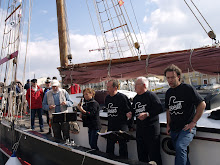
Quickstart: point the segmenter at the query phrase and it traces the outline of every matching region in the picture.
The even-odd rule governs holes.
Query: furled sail
[[[64,77],[64,84],[70,84],[72,79],[72,82],[80,84],[95,83],[107,80],[111,78],[114,79],[128,79],[146,75],[150,74],[163,75],[163,72],[166,67],[171,64],[175,64],[181,68],[183,72],[197,71],[202,73],[207,74],[215,75],[220,73],[220,49],[217,45],[212,47],[208,47],[192,49],[163,53],[154,54],[148,55],[143,55],[138,58],[137,56],[133,57],[100,61],[95,62],[69,65],[67,68],[58,68],[62,77]]]

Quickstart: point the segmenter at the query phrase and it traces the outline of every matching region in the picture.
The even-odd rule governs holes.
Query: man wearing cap
[[[46,86],[43,91],[43,96],[45,96],[45,95],[48,91],[52,89],[51,86],[51,81],[50,77],[48,77],[45,82],[45,86]],[[47,118],[47,123],[49,126],[49,132],[46,134],[50,134],[51,132],[51,125],[49,119],[49,114],[47,110],[44,110],[44,112]]]
[[[42,88],[37,85],[37,79],[32,79],[31,82],[31,87],[27,90],[26,99],[31,110],[31,129],[34,130],[35,128],[34,124],[35,120],[35,116],[36,112],[37,112],[39,120],[40,130],[42,132],[44,132],[43,127],[42,109],[42,107],[43,92]]]
[[[73,103],[70,99],[69,95],[66,90],[59,88],[59,81],[57,80],[52,80],[51,82],[52,90],[48,91],[45,95],[43,101],[43,109],[48,110],[50,121],[51,119],[51,123],[54,136],[57,140],[64,140],[69,139],[69,131],[70,129],[69,122],[55,123],[53,123],[52,117],[52,113],[56,113],[66,111],[68,106],[69,107],[73,105]],[[63,135],[63,137],[62,138],[61,131]]]

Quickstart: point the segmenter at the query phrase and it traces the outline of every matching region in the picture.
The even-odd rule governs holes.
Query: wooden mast
[[[64,2],[66,0],[56,0],[57,10],[57,14],[58,28],[59,42],[60,56],[60,60],[61,68],[66,68],[68,65],[68,50],[67,33],[67,27],[65,11],[65,7]]]

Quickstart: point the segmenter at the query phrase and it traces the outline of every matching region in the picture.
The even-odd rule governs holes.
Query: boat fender
[[[74,134],[78,134],[80,132],[80,128],[78,123],[74,121],[70,121],[72,122],[69,122],[70,128],[70,132],[72,132]]]
[[[169,155],[174,155],[175,157],[176,152],[174,147],[172,141],[171,137],[165,137],[162,141],[162,147],[163,151]],[[189,154],[189,145],[187,148],[187,154]]]
[[[175,155],[175,151],[174,147],[172,143],[172,139],[169,137],[167,137],[163,139],[162,142],[162,147],[163,151],[169,155]]]
[[[20,161],[19,160],[16,156],[15,151],[10,158],[8,160],[5,165],[21,165]]]

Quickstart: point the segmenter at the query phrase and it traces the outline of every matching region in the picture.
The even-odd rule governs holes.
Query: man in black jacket
[[[148,91],[148,80],[144,77],[138,77],[135,84],[135,89],[137,93],[133,100],[132,108],[133,116],[136,116],[136,138],[138,155],[139,161],[145,162],[154,161],[158,164],[156,165],[160,165],[162,164],[160,151],[160,129],[159,118],[158,114],[163,112],[163,110],[160,99],[158,98],[156,94],[150,91]],[[127,117],[130,118],[132,117],[132,113],[128,113]]]
[[[118,92],[117,89],[118,91],[119,84],[117,80],[110,80],[107,84],[107,89],[109,93],[109,95],[107,95],[105,101],[105,105],[108,111],[108,131],[120,131],[118,130],[124,131],[128,131],[127,119],[126,114],[131,111],[131,105],[129,99],[123,94]],[[128,158],[127,144],[125,140],[118,140],[119,144],[119,155],[124,158]],[[113,140],[107,139],[107,147],[106,152],[110,154],[114,155],[114,146],[117,141],[115,140]]]

